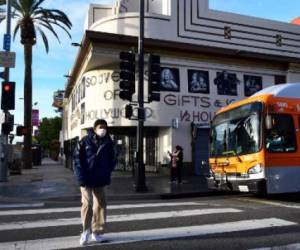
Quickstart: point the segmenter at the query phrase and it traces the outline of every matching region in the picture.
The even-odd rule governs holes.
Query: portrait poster
[[[248,97],[254,94],[262,89],[262,77],[260,76],[248,75],[244,75],[244,93],[246,97]]]
[[[240,82],[237,78],[235,73],[229,73],[225,71],[221,72],[217,72],[217,75],[215,79],[214,78],[214,82],[217,87],[217,91],[218,95],[222,95],[237,96],[237,84],[241,83]]]
[[[179,92],[180,90],[179,70],[178,68],[166,68],[162,67],[161,70],[161,81],[160,85],[161,91],[166,91]]]
[[[208,71],[192,70],[189,69],[188,72],[188,91],[191,93],[198,93],[209,94],[209,75]]]

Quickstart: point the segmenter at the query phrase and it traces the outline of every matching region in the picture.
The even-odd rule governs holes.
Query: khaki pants
[[[104,227],[106,219],[106,203],[105,199],[104,188],[102,187],[93,188],[85,187],[80,187],[82,198],[81,203],[82,201],[81,214],[81,218],[83,226],[83,231],[89,230],[92,229],[92,233],[93,232],[97,234],[101,234],[104,233]]]

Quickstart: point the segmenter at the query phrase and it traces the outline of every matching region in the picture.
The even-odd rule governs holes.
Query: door
[[[209,152],[209,128],[203,128],[199,127],[201,128],[196,128],[196,133],[193,142],[193,161],[195,173],[196,175],[201,176],[199,175],[205,176],[209,176],[209,166],[208,162]]]

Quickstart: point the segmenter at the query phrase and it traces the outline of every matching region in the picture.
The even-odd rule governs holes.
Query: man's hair
[[[95,128],[99,125],[103,125],[107,126],[107,122],[103,119],[100,119],[96,120],[94,124],[94,128]]]

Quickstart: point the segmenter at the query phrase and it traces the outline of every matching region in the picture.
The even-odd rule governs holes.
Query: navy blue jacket
[[[92,129],[90,129],[87,136],[86,136],[80,140],[75,148],[73,160],[74,159],[73,167],[75,175],[80,186],[95,187],[100,187],[105,186],[110,184],[111,180],[111,173],[115,167],[116,161],[116,157],[113,143],[109,135],[106,135],[102,140],[100,146],[97,142],[96,135]]]

